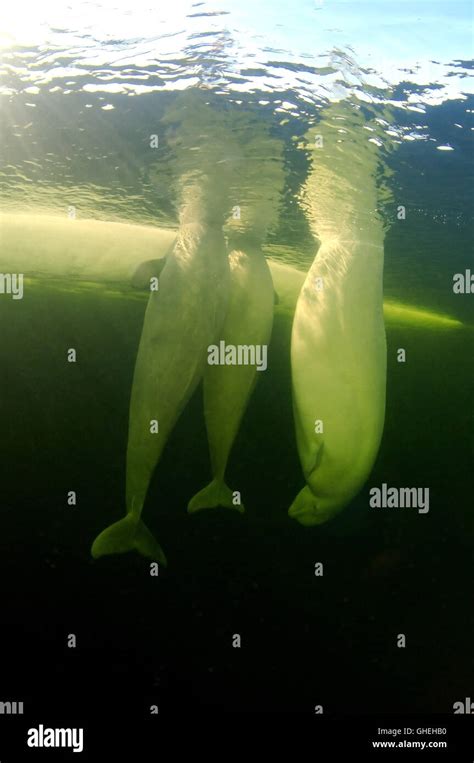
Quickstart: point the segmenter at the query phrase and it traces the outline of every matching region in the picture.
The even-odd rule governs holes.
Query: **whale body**
[[[289,515],[304,525],[315,525],[326,521],[343,509],[359,491],[370,473],[381,442],[385,417],[386,349],[383,302],[384,229],[377,211],[376,175],[378,164],[377,148],[364,137],[365,116],[358,107],[335,104],[327,109],[320,124],[308,132],[308,147],[312,146],[312,164],[300,196],[300,203],[305,212],[311,232],[320,245],[298,297],[292,329],[291,352],[293,403],[297,446],[306,484],[290,506]]]
[[[230,452],[245,410],[258,376],[256,365],[208,365],[204,373],[203,388],[205,417],[213,476],[211,483],[195,495],[188,504],[188,512],[193,513],[200,509],[220,506],[245,511],[241,502],[234,503],[232,492],[225,482],[225,472]],[[226,345],[267,346],[271,335],[274,306],[274,292],[271,274],[267,263],[259,247],[248,247],[244,249],[234,249],[229,255],[231,282],[228,310],[220,337]]]
[[[203,374],[207,348],[220,332],[226,311],[229,285],[229,268],[222,231],[219,226],[211,227],[196,223],[188,223],[180,228],[174,250],[168,257],[159,280],[159,291],[150,293],[134,373],[130,407],[126,475],[126,517],[102,531],[93,543],[91,553],[94,558],[135,549],[145,556],[165,564],[166,558],[161,548],[140,518],[150,480],[174,424],[194,391]],[[157,431],[152,431],[151,422],[156,422]]]
[[[386,354],[382,288],[383,244],[360,241],[334,241],[322,245],[304,283],[297,303],[292,331],[291,352],[293,399],[297,444],[306,484],[290,507],[289,515],[304,525],[320,524],[341,510],[361,488],[371,469],[378,450],[383,430],[385,408]]]

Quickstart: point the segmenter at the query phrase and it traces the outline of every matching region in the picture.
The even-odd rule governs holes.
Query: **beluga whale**
[[[293,402],[297,447],[306,484],[297,495],[289,510],[289,515],[305,526],[321,524],[340,512],[360,490],[370,473],[380,445],[384,425],[386,377],[386,344],[383,311],[383,283],[384,235],[382,223],[378,216],[375,177],[377,159],[375,145],[367,141],[361,113],[332,105],[326,119],[307,133],[312,165],[300,198],[312,232],[320,245],[300,292],[294,316],[291,341],[291,361]]]
[[[229,455],[246,408],[259,374],[257,364],[223,365],[208,364],[205,369],[203,383],[204,410],[213,477],[212,481],[192,498],[188,505],[188,512],[193,513],[201,509],[221,506],[243,512],[244,506],[240,499],[240,490],[235,496],[224,480]],[[271,273],[265,258],[258,245],[247,242],[247,245],[232,249],[229,255],[231,281],[228,311],[219,338],[226,346],[251,348],[268,346],[272,329],[274,304],[274,291]]]
[[[191,177],[184,180],[180,213],[180,224],[174,247],[167,257],[159,278],[159,289],[150,292],[135,367],[131,394],[126,465],[126,516],[99,533],[92,546],[91,553],[94,558],[134,550],[151,559],[166,564],[166,557],[161,547],[141,519],[142,512],[150,481],[172,429],[203,375],[208,347],[219,334],[226,314],[229,286],[229,266],[222,226],[226,216],[214,203],[210,219],[207,195],[208,179]]]
[[[232,491],[225,482],[225,474],[230,453],[256,382],[267,367],[267,351],[272,331],[275,295],[270,269],[262,249],[268,230],[277,223],[279,215],[279,203],[284,182],[282,142],[271,135],[266,125],[257,123],[252,115],[240,110],[233,115],[225,135],[238,135],[238,144],[234,145],[232,170],[238,182],[231,205],[233,211],[224,228],[228,245],[230,273],[230,293],[227,313],[218,342],[227,349],[242,350],[241,357],[235,365],[231,363],[212,363],[210,355],[204,372],[203,385],[204,409],[213,480],[190,500],[187,511],[191,514],[205,508],[222,507],[244,512],[240,491]],[[248,355],[253,356],[252,362],[247,362]]]

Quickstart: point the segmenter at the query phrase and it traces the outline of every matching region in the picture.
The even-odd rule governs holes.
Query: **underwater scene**
[[[421,749],[451,743],[474,710],[473,601],[474,493],[473,27],[470,1],[218,0],[156,4],[143,0],[96,0],[71,4],[18,0],[0,15],[0,189],[1,633],[0,728],[19,761],[35,747],[61,747],[93,759],[92,734],[100,736],[102,718],[128,719],[130,735],[172,716],[276,713],[310,715],[313,731],[332,721],[334,731],[375,718],[361,750],[388,739]],[[414,732],[391,732],[396,717],[411,718]]]

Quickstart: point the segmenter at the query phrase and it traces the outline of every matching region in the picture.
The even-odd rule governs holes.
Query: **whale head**
[[[323,524],[345,507],[347,501],[335,496],[316,496],[307,484],[298,494],[289,508],[288,515],[299,522],[302,526],[311,526]]]

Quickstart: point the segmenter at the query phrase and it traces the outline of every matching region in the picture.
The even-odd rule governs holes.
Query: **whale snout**
[[[289,509],[288,515],[304,526],[313,526],[322,524],[329,520],[338,510],[343,508],[343,505],[339,505],[329,499],[315,496],[307,484],[297,495]]]

